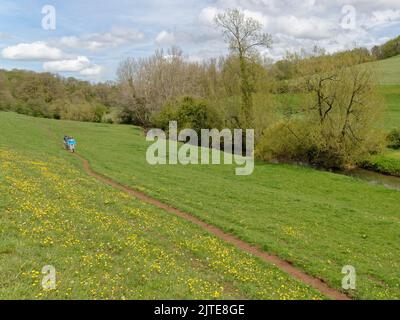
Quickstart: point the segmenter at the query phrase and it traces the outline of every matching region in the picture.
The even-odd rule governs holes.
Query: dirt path
[[[312,287],[331,299],[338,300],[351,300],[348,296],[330,287],[323,281],[317,278],[313,277],[298,269],[286,261],[274,255],[269,254],[239,239],[232,235],[226,233],[217,227],[210,225],[191,215],[159,201],[143,193],[123,185],[107,177],[92,170],[88,161],[80,155],[75,154],[83,163],[84,169],[88,174],[102,182],[127,193],[146,203],[150,204],[191,222],[197,225],[222,240],[235,246],[240,249],[260,258],[265,261],[274,265],[283,271],[306,284]]]

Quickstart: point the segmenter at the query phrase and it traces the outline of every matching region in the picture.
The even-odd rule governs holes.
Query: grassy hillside
[[[72,134],[78,139],[78,151],[89,160],[94,169],[123,183],[134,187],[178,208],[185,210],[244,239],[284,258],[311,274],[322,278],[337,289],[341,287],[342,267],[350,264],[357,268],[357,289],[353,294],[358,298],[400,298],[400,280],[397,273],[400,268],[400,240],[399,236],[400,216],[399,207],[400,193],[344,176],[287,165],[258,164],[252,177],[235,177],[233,166],[149,166],[144,157],[148,146],[139,129],[128,126],[66,122],[28,118],[8,113],[1,113],[0,120],[3,134],[0,138],[0,145],[27,150],[42,150],[42,155],[50,152],[60,154],[60,143],[64,134]],[[62,154],[64,160],[76,164],[74,159]]]
[[[400,128],[400,55],[387,59],[378,61],[371,64],[377,72],[381,86],[379,89],[380,92],[384,98],[387,106],[387,113],[385,119],[385,129],[390,130]]]
[[[376,70],[378,74],[380,84],[385,85],[400,85],[400,55],[387,59],[378,61],[371,64]]]
[[[383,97],[386,105],[385,118],[385,130],[390,131],[394,129],[400,129],[400,85],[393,86],[392,85],[388,86],[380,86],[379,91]],[[400,73],[400,67],[399,69],[399,75]]]
[[[0,113],[0,285],[0,299],[233,299],[318,299],[324,297],[275,268],[233,248],[191,224],[158,209],[140,202],[123,193],[101,184],[84,173],[78,160],[60,148],[58,133],[69,129],[70,123],[35,119],[8,113]],[[53,291],[44,291],[41,286],[42,277],[41,270],[46,265],[53,265],[57,272],[57,289]],[[91,125],[74,123],[83,130],[93,128]]]

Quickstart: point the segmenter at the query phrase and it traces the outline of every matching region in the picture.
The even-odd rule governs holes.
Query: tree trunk
[[[244,118],[244,122],[242,125],[243,129],[251,129],[254,123],[253,105],[252,94],[252,90],[249,78],[245,57],[241,51],[239,55],[240,63],[241,82],[242,104],[242,114]]]

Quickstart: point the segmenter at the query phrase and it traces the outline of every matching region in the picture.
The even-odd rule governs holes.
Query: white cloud
[[[64,36],[66,37],[62,37],[59,42],[60,42],[61,45],[69,47],[73,47],[76,48],[80,46],[80,39],[78,37],[74,36]]]
[[[268,23],[271,18],[266,15],[262,12],[261,11],[243,10],[244,14],[247,18],[251,18],[258,21],[259,22],[265,27],[267,27]]]
[[[103,67],[92,63],[87,57],[83,56],[79,56],[75,59],[71,59],[56,61],[45,62],[43,65],[43,69],[48,72],[79,72],[80,75],[87,76],[96,76],[100,75],[103,71]]]
[[[198,16],[198,19],[202,24],[210,26],[215,26],[215,22],[214,21],[216,16],[219,14],[224,12],[224,10],[214,7],[207,7],[203,9],[202,10]],[[268,18],[263,12],[259,11],[254,11],[246,9],[244,9],[243,12],[244,13],[246,17],[252,18],[258,21],[265,27],[267,24],[269,19]]]
[[[74,36],[70,36],[62,37],[59,41],[59,45],[67,47],[77,49],[85,49],[93,51],[109,48],[116,47],[128,43],[135,43],[141,41],[145,38],[145,35],[142,33],[133,29],[123,28],[119,28],[113,27],[110,32],[100,33],[95,33],[84,35],[81,37]]]
[[[84,76],[88,76],[91,77],[100,75],[104,70],[104,68],[98,65],[93,65],[90,67],[86,68],[81,71],[80,70],[80,74]]]
[[[39,41],[38,42],[28,43],[22,43],[12,46],[7,47],[2,50],[2,56],[4,59],[21,60],[37,61],[48,60],[55,60],[60,59],[64,56],[60,49],[54,47],[50,47],[47,43]]]
[[[371,16],[365,24],[364,27],[369,29],[370,28],[383,27],[388,26],[395,23],[400,23],[400,10],[385,10],[381,11],[374,11]]]
[[[321,39],[325,39],[333,36],[335,31],[339,27],[326,19],[322,19],[314,17],[306,18],[298,18],[293,15],[289,16],[282,16],[275,19],[273,23],[277,32],[296,37],[316,40]]]
[[[215,17],[222,11],[214,7],[207,7],[203,9],[202,10],[198,16],[198,20],[203,24],[208,25],[213,25]]]
[[[81,71],[86,68],[87,68],[91,65],[90,61],[87,57],[83,56],[80,56],[75,59],[63,60],[57,61],[45,62],[43,65],[43,69],[48,72],[77,72]]]
[[[156,44],[161,46],[164,45],[171,45],[175,44],[176,41],[174,33],[170,32],[163,30],[165,31],[161,31],[157,36],[155,40]]]
[[[358,10],[366,12],[376,10],[380,10],[395,9],[400,8],[400,1],[396,0],[373,0],[375,1],[367,0],[337,0],[337,4],[340,5],[352,5],[358,9]],[[328,0],[324,0],[325,3]]]

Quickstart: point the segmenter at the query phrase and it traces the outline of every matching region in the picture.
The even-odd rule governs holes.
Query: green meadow
[[[392,130],[396,129],[400,129],[400,85],[390,85],[386,86],[380,86],[378,91],[383,96],[386,107],[385,112],[385,121],[384,123],[386,132],[390,132]]]
[[[379,83],[383,85],[400,85],[400,72],[399,74],[400,66],[400,55],[387,59],[382,60],[375,62],[369,64],[375,69],[378,75],[379,79]]]
[[[31,118],[10,113],[0,113],[0,299],[214,299],[325,299],[322,295],[273,266],[263,262],[227,244],[190,223],[154,207],[141,202],[124,193],[107,186],[88,176],[82,169],[80,161],[61,148],[59,132],[74,130],[80,140],[85,129],[114,129],[109,126],[94,126],[90,124],[59,122]],[[56,288],[50,291],[42,289],[42,268],[49,265],[56,269]],[[132,127],[114,127],[116,129],[136,133]],[[139,135],[132,134],[134,138],[140,140]]]
[[[235,165],[211,165],[185,166],[179,165],[151,166],[145,161],[148,146],[141,129],[130,126],[86,123],[39,119],[8,113],[0,113],[0,149],[44,162],[51,166],[67,189],[64,196],[52,191],[52,185],[43,180],[43,194],[49,194],[50,203],[69,207],[68,191],[81,195],[82,207],[105,212],[110,219],[134,219],[128,208],[143,208],[154,225],[139,232],[153,247],[162,242],[172,259],[176,259],[173,247],[183,245],[191,239],[206,239],[198,245],[194,242],[186,247],[196,262],[190,264],[185,256],[176,261],[176,265],[184,264],[182,272],[188,274],[205,269],[204,277],[217,281],[206,294],[194,296],[209,298],[217,287],[223,287],[216,296],[225,297],[236,291],[236,296],[270,298],[279,295],[274,289],[289,278],[274,268],[234,250],[187,223],[150,207],[144,206],[133,199],[125,199],[118,193],[85,176],[78,160],[61,149],[63,134],[72,134],[78,140],[78,152],[87,159],[96,171],[193,215],[269,252],[277,255],[310,274],[325,280],[331,286],[340,290],[343,276],[341,272],[344,265],[353,265],[357,272],[357,290],[350,293],[355,299],[400,299],[400,280],[397,273],[400,268],[400,192],[349,177],[299,166],[257,163],[253,176],[241,177],[235,175]],[[2,249],[3,282],[10,278],[14,269],[28,272],[35,265],[35,256],[42,256],[42,265],[50,253],[33,239],[24,239],[17,226],[29,216],[28,212],[13,211],[13,201],[2,193],[2,225],[6,222],[7,232],[2,231],[10,243]],[[116,250],[113,243],[121,235],[138,232],[138,228],[125,226],[121,232],[122,222],[117,226],[110,224],[110,234],[97,233],[89,221],[74,220],[89,218],[90,213],[82,214],[62,209],[63,215],[60,219],[68,220],[71,228],[76,228],[78,240],[89,246],[101,241],[105,247],[108,242],[117,258],[121,260],[130,247]],[[216,275],[225,273],[210,267],[207,245],[211,240],[232,253],[227,254],[233,267],[240,267],[239,256],[254,264],[264,276],[254,275],[252,270],[242,269],[234,274],[250,276],[255,282],[248,288],[236,278],[230,278],[227,285]],[[28,286],[16,289],[9,283],[1,289],[0,296],[9,297],[28,290]],[[142,287],[142,297],[151,297],[157,282],[139,282]],[[51,245],[51,253],[61,259],[69,257],[56,242]],[[308,298],[315,293],[296,282],[299,296]],[[168,297],[185,297],[186,291],[180,291],[176,283]],[[163,282],[165,291],[178,274],[174,274]],[[287,284],[287,298],[298,298]],[[271,281],[267,272],[278,272],[280,276]],[[28,265],[22,264],[22,258],[30,255],[31,261]],[[63,166],[74,169],[74,175],[66,174]],[[34,172],[21,172],[35,179]],[[90,190],[91,197],[84,197],[84,190]],[[54,242],[62,233],[50,236]],[[262,279],[272,287],[259,285]],[[85,226],[93,231],[89,235],[85,233]],[[261,286],[265,295],[257,295]],[[100,269],[94,277],[102,277]],[[75,285],[77,292],[82,287]],[[157,258],[155,253],[149,260]],[[64,165],[57,169],[60,162]]]

